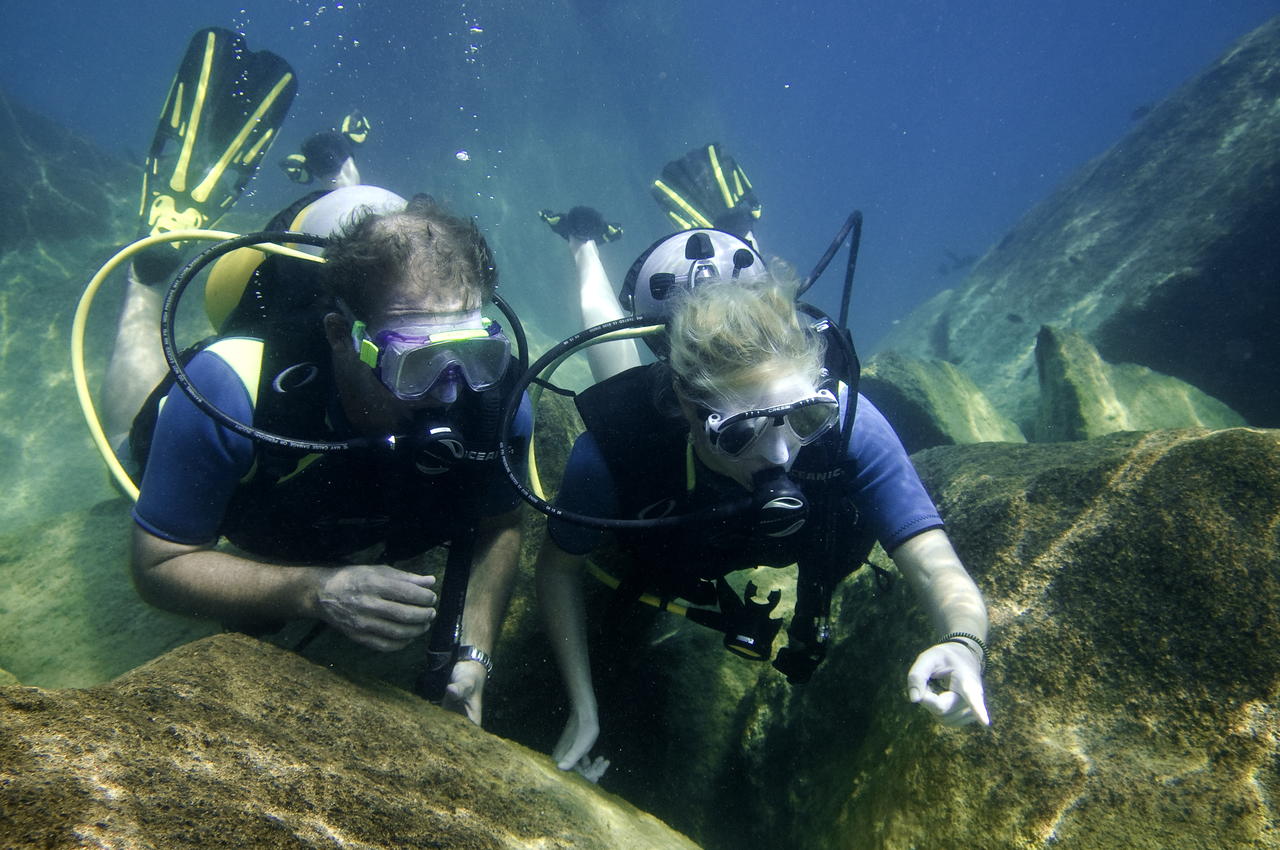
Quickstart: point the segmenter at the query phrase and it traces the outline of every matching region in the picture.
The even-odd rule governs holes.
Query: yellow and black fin
[[[223,28],[207,28],[195,33],[170,88],[146,162],[140,207],[141,231],[149,236],[181,229],[210,227],[228,210],[242,192],[275,139],[297,90],[296,76],[286,60],[268,51],[250,51],[242,35]]]
[[[718,228],[742,237],[751,231],[761,214],[761,205],[744,171],[719,143],[711,143],[690,151],[684,157],[668,162],[652,186],[652,194],[677,228],[682,230],[694,228]]]
[[[358,109],[354,109],[343,118],[338,128],[338,132],[345,136],[355,145],[360,145],[366,142],[371,129],[371,123]]]

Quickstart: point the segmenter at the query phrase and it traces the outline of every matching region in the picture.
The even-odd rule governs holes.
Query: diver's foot
[[[182,263],[183,256],[180,250],[174,248],[172,243],[162,243],[149,246],[132,257],[133,277],[138,283],[147,286],[156,286],[167,281]]]
[[[594,208],[583,206],[576,206],[566,213],[557,213],[545,208],[539,212],[539,217],[546,222],[553,232],[567,240],[574,238],[584,241],[592,241],[603,243],[615,241],[623,236],[623,230],[620,224],[605,222],[602,215]]]

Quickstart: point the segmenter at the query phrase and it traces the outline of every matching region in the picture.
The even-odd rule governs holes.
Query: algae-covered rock
[[[974,382],[954,365],[942,360],[921,360],[891,350],[875,354],[864,370],[860,382],[860,389],[888,419],[909,453],[936,446],[992,441],[1003,442],[1024,442],[1025,438],[1018,426],[998,412]]]
[[[0,689],[0,786],[6,790],[0,841],[7,848],[127,846],[226,848],[439,847],[512,848],[694,848],[694,843],[629,804],[555,768],[548,758],[483,732],[468,721],[383,684],[342,678],[297,656],[242,636],[222,635],[188,645],[109,684],[85,690]]]
[[[1280,686],[1280,544],[1275,531],[1280,509],[1280,432],[1236,429],[1123,433],[1076,444],[990,444],[935,448],[914,458],[949,524],[949,533],[987,598],[992,618],[992,663],[985,679],[993,726],[946,730],[904,699],[906,669],[931,636],[930,628],[903,585],[875,599],[870,575],[846,583],[840,595],[835,641],[828,659],[809,685],[791,689],[766,670],[749,690],[724,688],[725,674],[704,670],[710,656],[726,667],[745,662],[709,652],[685,665],[672,653],[642,670],[665,718],[688,717],[703,733],[712,727],[700,715],[718,718],[721,740],[701,743],[685,738],[687,771],[714,779],[700,793],[678,773],[628,778],[626,796],[711,847],[784,846],[793,848],[974,847],[1273,847],[1280,816],[1269,790],[1280,784],[1280,721],[1273,706]],[[607,740],[639,738],[641,730],[611,723],[612,693],[600,699]]]
[[[1273,389],[1280,370],[1280,287],[1280,244],[1273,224],[1280,216],[1280,111],[1280,17],[1239,40],[1217,61],[1156,107],[1111,149],[1081,169],[1019,221],[1012,231],[979,261],[961,287],[940,294],[897,324],[881,345],[919,357],[948,359],[974,378],[998,408],[1030,434],[1038,396],[1033,356],[1037,328],[1046,324],[1083,333],[1108,361],[1136,363],[1183,380],[1227,403],[1254,425],[1280,426],[1280,396]]]
[[[1107,364],[1080,333],[1045,326],[1037,336],[1036,359],[1040,381],[1040,398],[1035,435],[1038,442],[1049,442],[1087,439],[1113,432],[1195,427],[1224,428],[1245,425],[1244,419],[1222,403],[1182,381],[1135,364]]]

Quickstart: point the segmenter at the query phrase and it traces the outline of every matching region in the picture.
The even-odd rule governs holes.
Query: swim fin
[[[719,143],[711,143],[692,150],[683,157],[666,164],[659,178],[654,181],[652,193],[674,224],[681,230],[693,228],[716,228],[744,237],[752,230],[761,213],[761,205],[744,171]]]
[[[270,51],[250,51],[242,35],[223,28],[206,28],[194,34],[169,91],[145,165],[140,211],[142,235],[155,235],[182,229],[210,227],[228,210],[242,192],[274,140],[297,91],[296,76],[287,62]],[[182,246],[170,242],[172,257],[163,254],[148,259],[160,265],[177,265]]]

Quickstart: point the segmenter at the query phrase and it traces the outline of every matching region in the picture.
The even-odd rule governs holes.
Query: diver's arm
[[[589,762],[588,754],[599,734],[597,705],[592,683],[587,644],[585,615],[581,585],[582,557],[567,553],[548,538],[542,545],[536,567],[536,580],[538,601],[556,660],[571,703],[571,714],[565,729],[552,754],[561,770],[570,770]]]
[[[463,616],[461,638],[462,644],[474,646],[489,655],[493,654],[511,596],[519,559],[521,540],[521,510],[517,509],[482,520],[479,527]],[[443,701],[444,706],[465,715],[479,726],[482,719],[482,696],[487,670],[479,661],[463,660],[455,664]]]
[[[569,245],[578,273],[578,292],[583,328],[625,317],[624,313],[601,261],[597,241],[570,236]],[[639,351],[634,338],[592,346],[586,351],[594,381],[599,382],[640,364]]]
[[[944,531],[935,528],[908,539],[891,553],[893,560],[910,584],[929,616],[938,640],[949,634],[964,633],[975,635],[985,643],[988,629],[987,611],[980,592],[960,561]],[[908,689],[912,701],[922,703],[946,725],[960,725],[975,721],[989,725],[982,684],[983,650],[971,641],[937,643],[920,654],[908,674]],[[945,690],[936,694],[929,686],[930,680],[936,680]]]
[[[157,537],[135,523],[132,541],[131,568],[135,587],[146,602],[176,613],[241,624],[274,622],[300,618],[317,618],[329,623],[357,642],[385,652],[401,648],[428,629],[435,615],[434,577],[417,575],[384,565],[312,566],[280,566],[212,549],[212,544],[198,545],[181,544]]]

